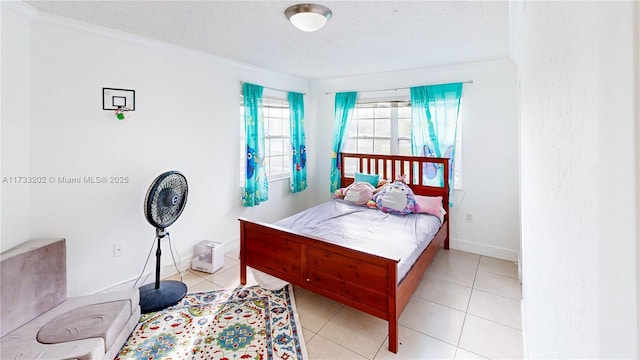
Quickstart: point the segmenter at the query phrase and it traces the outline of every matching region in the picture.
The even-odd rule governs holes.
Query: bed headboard
[[[448,176],[443,176],[444,180],[444,186],[436,186],[426,185],[424,170],[426,164],[437,164],[438,167],[443,167],[443,174],[448,174],[449,170],[449,163],[450,159],[433,157],[369,154],[341,153],[341,187],[345,187],[353,183],[354,179],[353,175],[345,175],[345,169],[348,168],[353,171],[368,174],[379,174],[381,179],[384,178],[392,181],[398,176],[406,175],[410,187],[416,195],[433,196],[443,196],[443,205],[448,212],[449,198],[449,181]]]

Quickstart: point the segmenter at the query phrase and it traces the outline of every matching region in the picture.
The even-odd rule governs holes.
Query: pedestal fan
[[[182,212],[186,203],[188,190],[187,181],[183,174],[177,171],[168,171],[156,177],[147,192],[144,207],[145,218],[156,228],[157,249],[156,254],[156,261],[155,282],[140,287],[140,304],[142,313],[146,313],[160,310],[175,304],[185,296],[187,291],[187,286],[179,281],[168,280],[160,281],[161,241],[167,235],[166,228],[175,222]]]

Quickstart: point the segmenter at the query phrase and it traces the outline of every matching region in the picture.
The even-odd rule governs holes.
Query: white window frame
[[[375,151],[375,139],[388,139],[390,142],[390,155],[412,155],[410,154],[400,154],[400,140],[410,141],[410,137],[399,137],[399,122],[398,109],[401,105],[410,107],[410,103],[407,98],[403,98],[392,100],[386,99],[365,99],[357,101],[354,110],[352,119],[349,126],[356,126],[356,133],[357,135],[358,107],[363,108],[367,106],[371,106],[375,108],[375,104],[390,103],[390,137],[380,136],[376,136],[375,131],[375,121],[374,123],[373,136],[348,136],[345,144],[345,148],[349,148],[349,141],[357,141],[361,139],[374,139],[374,153]],[[460,112],[457,127],[455,156],[454,177],[454,189],[463,189],[462,180],[462,110]],[[357,144],[354,151],[358,153]]]
[[[290,130],[289,103],[287,99],[271,96],[263,96],[262,101],[263,116],[265,123],[265,161],[267,180],[270,182],[285,179],[289,179],[291,174],[291,147]],[[246,137],[244,119],[244,108],[243,95],[240,96],[240,183],[243,188],[245,184],[246,161]],[[279,135],[270,132],[268,121],[271,119],[281,119],[281,131]],[[271,166],[271,158],[281,158],[283,171],[274,173],[272,172],[276,167]],[[274,155],[271,145],[272,140],[282,140],[282,152]],[[279,116],[275,114],[278,110],[282,110],[282,114]],[[272,114],[271,109],[275,110]]]
[[[395,100],[391,101],[387,100],[367,100],[363,101],[358,101],[355,106],[352,119],[349,125],[350,129],[347,129],[348,134],[352,132],[351,128],[355,126],[355,136],[351,136],[347,135],[347,143],[362,140],[374,140],[374,153],[376,153],[375,148],[375,140],[385,140],[389,142],[390,155],[398,155],[400,152],[400,148],[399,144],[400,140],[410,141],[410,137],[399,137],[399,121],[398,110],[399,106],[408,106],[408,101],[404,100]],[[374,117],[365,119],[372,119],[374,135],[372,136],[358,134],[358,129],[357,125],[360,118],[358,115],[361,109],[372,108],[375,115],[375,109],[388,107],[390,111],[389,122],[390,120],[390,132],[389,136],[379,136],[375,134],[375,120],[386,119],[388,118],[378,118]],[[388,104],[388,106],[380,105],[382,104]],[[356,144],[355,146],[356,150],[358,147]]]

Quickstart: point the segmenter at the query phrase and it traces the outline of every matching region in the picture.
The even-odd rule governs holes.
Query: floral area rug
[[[295,308],[292,286],[288,285],[280,290],[272,291],[257,287],[252,287],[187,294],[179,303],[164,310],[143,315],[139,323],[115,359],[229,359],[297,359],[302,360],[307,358],[301,327]]]

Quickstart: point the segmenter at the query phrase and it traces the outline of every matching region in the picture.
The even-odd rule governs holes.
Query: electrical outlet
[[[467,212],[466,215],[466,222],[468,223],[472,223],[473,219],[473,215],[471,213]]]
[[[123,255],[123,243],[119,242],[121,243],[115,243],[114,246],[114,257],[118,257]]]

